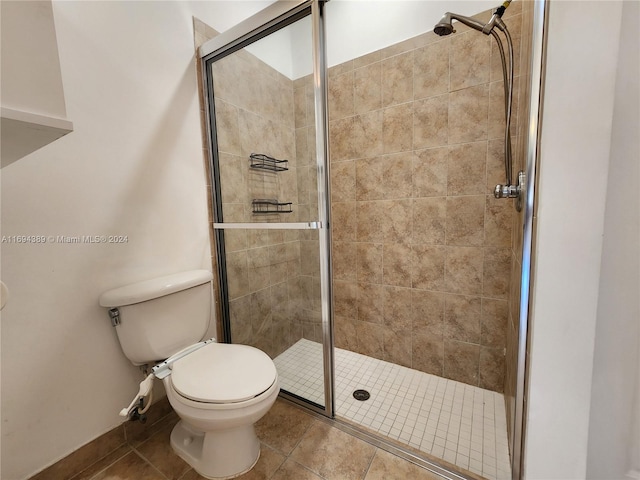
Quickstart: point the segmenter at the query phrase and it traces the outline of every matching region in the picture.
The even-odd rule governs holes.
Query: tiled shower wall
[[[494,39],[458,25],[456,34],[442,39],[430,32],[329,69],[329,101],[332,201],[332,219],[336,346],[495,391],[503,391],[511,266],[512,200],[494,200],[492,193],[496,183],[503,183],[504,98],[501,63]],[[514,2],[503,17],[515,41],[517,88],[521,21],[521,2]],[[296,143],[299,148],[306,137],[298,120],[301,101],[309,102],[310,78],[296,83]],[[518,91],[516,87],[512,132],[516,131]],[[477,17],[488,20],[490,12],[484,12]]]
[[[492,198],[494,185],[504,182],[503,152],[504,104],[501,63],[493,39],[458,24],[456,34],[442,39],[430,32],[329,69],[329,97],[336,346],[489,389],[503,392],[512,254],[512,201]],[[221,180],[225,221],[304,221],[314,219],[317,203],[313,90],[310,76],[291,81],[243,50],[214,64],[216,111],[223,176]],[[225,231],[234,341],[256,345],[274,356],[302,337],[321,340],[317,234],[313,231]],[[504,17],[515,42],[516,75],[512,132],[517,133],[522,2],[513,2]],[[293,202],[294,213],[258,219],[250,213],[251,198],[274,198]],[[248,170],[248,155],[254,151],[290,160],[290,171],[274,174]],[[488,20],[489,11],[477,16]]]

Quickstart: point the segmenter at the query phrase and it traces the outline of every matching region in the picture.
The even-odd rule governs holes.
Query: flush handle
[[[109,310],[109,316],[111,320],[112,326],[117,327],[115,326],[120,325],[121,321],[120,320],[120,316],[118,308],[113,308]]]

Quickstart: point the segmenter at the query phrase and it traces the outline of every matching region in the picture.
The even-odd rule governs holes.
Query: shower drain
[[[365,401],[369,399],[371,394],[367,391],[362,389],[358,389],[353,392],[353,396],[356,400],[361,401]]]

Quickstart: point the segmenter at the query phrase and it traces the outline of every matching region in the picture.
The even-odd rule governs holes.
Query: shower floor
[[[504,400],[501,394],[418,371],[349,351],[335,348],[335,408],[337,416],[361,425],[386,437],[396,440],[491,480],[511,479]],[[302,339],[274,359],[279,375],[281,388],[324,406],[322,344]],[[372,397],[365,401],[357,401],[352,394],[356,389],[366,389]]]

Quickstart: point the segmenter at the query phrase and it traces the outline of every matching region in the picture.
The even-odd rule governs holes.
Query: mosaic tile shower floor
[[[511,478],[504,401],[501,394],[379,360],[346,350],[335,348],[336,416],[354,422],[391,439],[396,440],[491,480],[506,480]],[[322,348],[320,343],[302,339],[274,360],[280,376],[281,388],[319,404],[324,404],[322,360]],[[372,396],[366,401],[356,400],[352,394],[357,389],[366,389]]]

